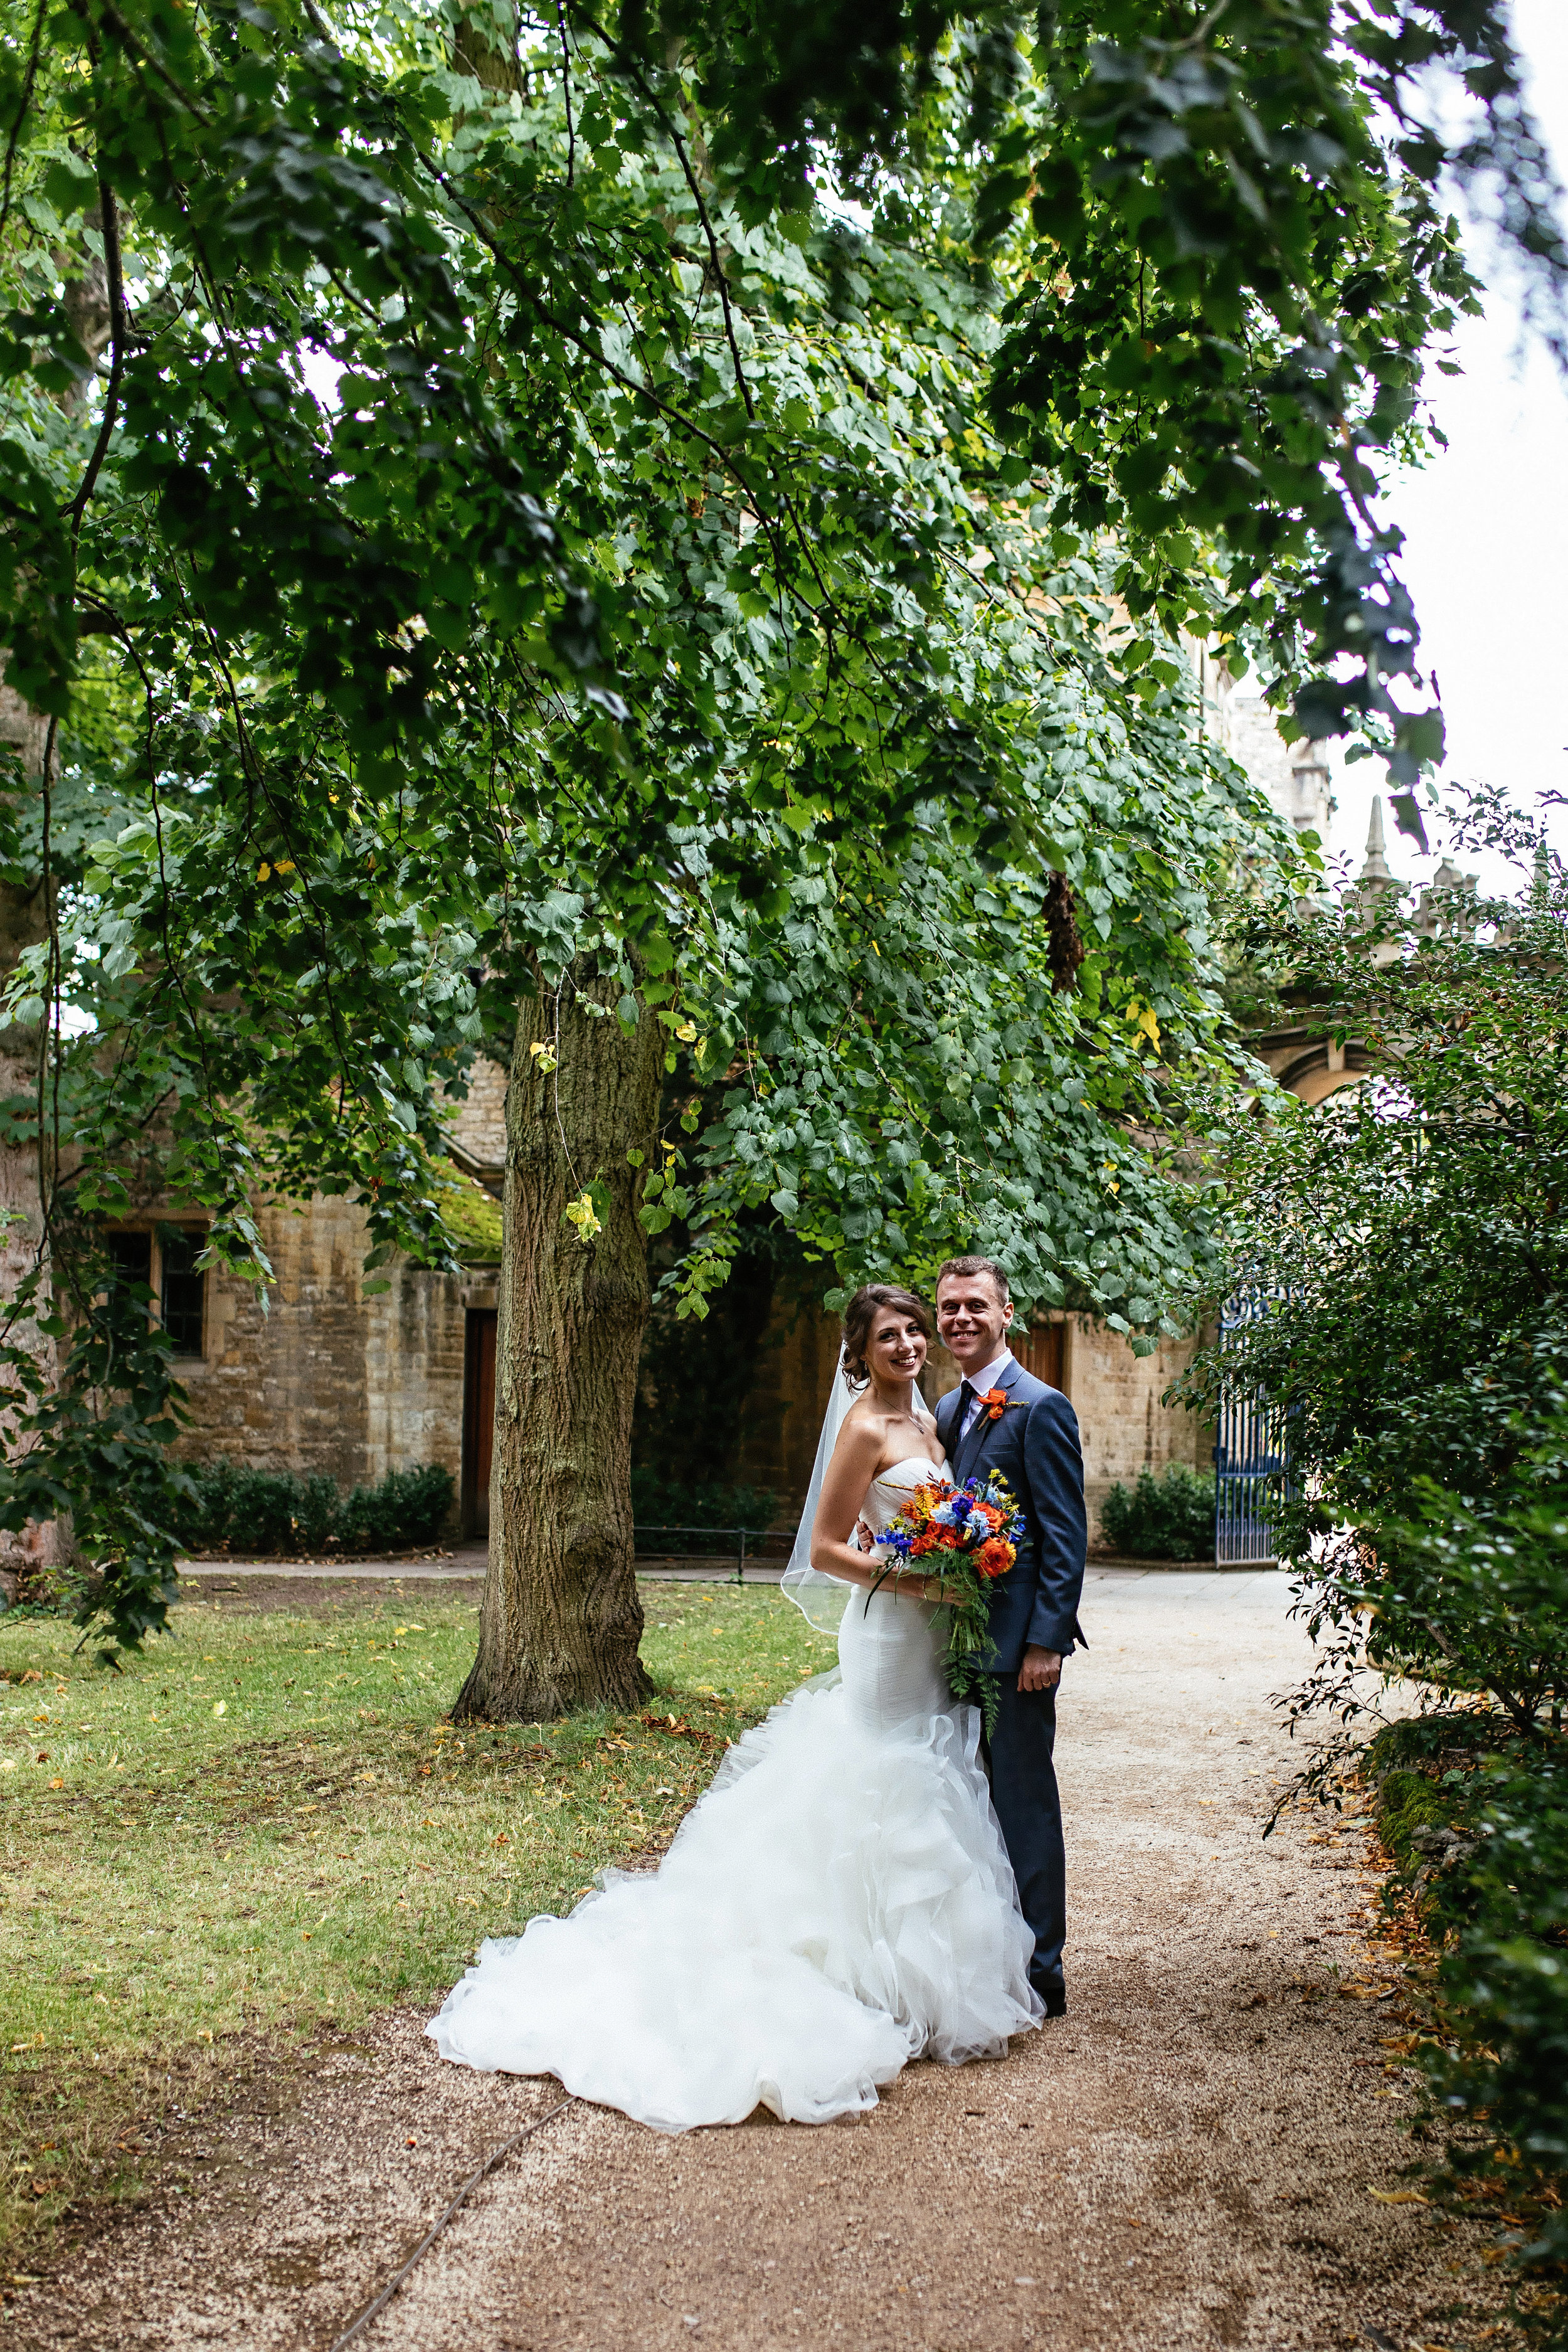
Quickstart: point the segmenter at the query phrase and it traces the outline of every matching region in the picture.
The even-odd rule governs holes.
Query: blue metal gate
[[[1268,1478],[1288,1469],[1288,1455],[1284,1416],[1223,1386],[1218,1436],[1215,1447],[1215,1566],[1272,1565],[1276,1558],[1274,1533],[1268,1518]],[[1269,1295],[1260,1286],[1244,1286],[1225,1304],[1220,1316],[1220,1356],[1237,1344],[1235,1337],[1269,1313]]]

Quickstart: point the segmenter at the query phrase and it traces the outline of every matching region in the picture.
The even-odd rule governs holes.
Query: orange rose
[[[1014,1546],[1005,1538],[993,1537],[980,1547],[975,1556],[975,1567],[981,1575],[987,1578],[994,1578],[1005,1573],[1014,1564],[1016,1555]]]

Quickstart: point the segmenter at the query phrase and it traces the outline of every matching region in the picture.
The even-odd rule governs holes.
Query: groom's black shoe
[[[1066,2015],[1067,2006],[1065,1990],[1061,1986],[1050,1987],[1036,1986],[1036,1990],[1045,2005],[1045,2015],[1047,2019]]]

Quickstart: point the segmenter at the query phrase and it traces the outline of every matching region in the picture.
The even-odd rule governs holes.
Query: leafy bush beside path
[[[1459,2167],[1500,2149],[1533,2220],[1513,2243],[1533,2320],[1552,2342],[1568,2344],[1568,2318],[1557,2298],[1568,2257],[1568,876],[1546,857],[1518,904],[1465,904],[1423,938],[1391,898],[1374,926],[1394,953],[1374,962],[1365,903],[1276,932],[1272,951],[1329,1036],[1361,1044],[1369,1078],[1311,1110],[1276,1101],[1270,1120],[1237,1139],[1234,1273],[1258,1285],[1272,1302],[1225,1353],[1200,1357],[1178,1390],[1213,1418],[1226,1382],[1271,1409],[1289,1430],[1293,1477],[1272,1504],[1282,1550],[1301,1573],[1300,1609],[1319,1646],[1314,1674],[1290,1701],[1294,1717],[1331,1720],[1308,1780],[1325,1793],[1381,1719],[1372,1686],[1379,1675],[1417,1693],[1421,1716],[1377,1733],[1365,1761],[1381,1773],[1384,1833],[1420,1905],[1436,1955],[1434,2032],[1421,2053]],[[1493,800],[1473,806],[1474,833],[1520,846],[1518,824]]]

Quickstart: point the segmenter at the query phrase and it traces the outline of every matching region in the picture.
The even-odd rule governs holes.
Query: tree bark
[[[497,46],[493,16],[481,26],[468,15],[458,16],[453,43],[454,61],[459,69],[473,75],[485,89],[505,94],[524,93],[526,81],[517,58],[515,20],[511,43],[506,49]]]
[[[654,1150],[665,1041],[655,1014],[639,1000],[636,1025],[628,1034],[616,1013],[620,982],[573,972],[557,998],[542,992],[521,1007],[509,1085],[489,1564],[477,1660],[453,1710],[456,1719],[542,1721],[583,1706],[635,1707],[652,1688],[637,1657],[644,1621],[636,1586],[630,1493],[630,1435],[641,1339],[651,1305],[646,1236],[637,1216],[644,1176],[627,1151],[646,1162]],[[602,1230],[584,1242],[563,1214],[592,1183],[600,1188]]]
[[[36,1108],[41,1031],[37,1023],[0,1027],[0,1103],[10,1107],[10,1136],[0,1143],[0,1325],[22,1284],[35,1268],[44,1236]],[[41,1570],[64,1563],[72,1556],[68,1522],[54,1519],[11,1534],[0,1530],[0,1596],[9,1602]],[[22,954],[43,940],[47,930],[48,903],[41,876],[17,884],[0,882],[0,983],[9,980]],[[0,743],[21,755],[23,790],[36,790],[41,782],[47,736],[47,720],[0,681]],[[33,1326],[6,1326],[12,1341],[26,1342],[52,1378],[56,1360],[54,1343]],[[10,1427],[0,1419],[0,1447],[12,1442]],[[47,1297],[39,1300],[39,1316],[48,1313]]]

